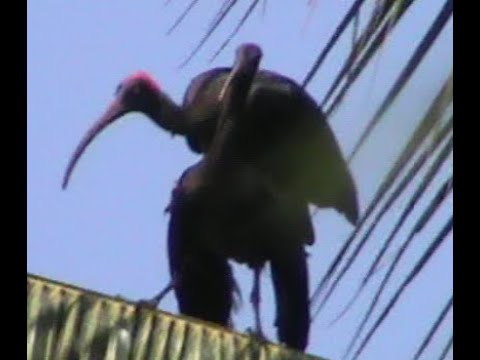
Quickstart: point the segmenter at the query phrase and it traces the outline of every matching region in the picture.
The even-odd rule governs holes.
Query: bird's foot
[[[173,289],[176,280],[172,280],[165,288],[152,298],[150,299],[142,299],[137,302],[137,308],[145,308],[153,310],[156,310],[160,303],[167,294]]]
[[[136,307],[139,308],[143,309],[156,310],[159,304],[159,302],[155,296],[154,298],[150,299],[142,299],[137,301],[136,303]]]
[[[266,337],[266,336],[262,330],[261,328],[249,328],[251,327],[247,328],[246,333],[257,342],[262,345],[265,345],[271,341]]]

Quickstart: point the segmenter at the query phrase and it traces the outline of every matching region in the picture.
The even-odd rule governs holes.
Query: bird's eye
[[[120,83],[117,87],[115,91],[115,95],[118,95],[123,88],[123,83]]]

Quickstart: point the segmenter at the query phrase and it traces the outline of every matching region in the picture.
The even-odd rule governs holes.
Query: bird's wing
[[[185,116],[189,124],[190,132],[187,136],[187,142],[192,151],[199,153],[204,153],[208,148],[213,138],[215,131],[218,118],[220,114],[219,100],[218,99],[221,89],[230,71],[230,68],[214,68],[197,76],[192,80],[185,93],[183,101],[183,107]]]
[[[319,207],[332,207],[344,214],[351,223],[356,223],[358,219],[358,206],[357,193],[354,182],[335,136],[324,115],[310,95],[294,81],[273,71],[262,70],[257,73],[248,98],[249,115],[241,121],[247,121],[246,131],[247,137],[244,142],[249,159],[255,159],[256,164],[270,176],[273,181],[307,201]],[[184,102],[185,112],[192,123],[192,132],[186,137],[192,150],[200,153],[206,151],[211,143],[219,115],[218,96],[231,69],[226,67],[213,69],[199,75],[193,79],[185,95]]]
[[[187,106],[192,103],[199,94],[201,94],[202,88],[207,85],[215,78],[220,75],[224,73],[228,73],[231,68],[216,68],[208,70],[194,77],[191,81],[184,95],[183,102],[183,107]]]
[[[278,183],[289,191],[320,207],[333,207],[345,215],[349,221],[355,224],[358,219],[358,209],[357,194],[354,182],[335,136],[324,115],[312,98],[292,80],[271,72],[262,72],[252,90],[249,101],[250,115],[252,130],[248,133],[258,133],[252,141],[256,149],[250,153],[260,155],[257,159],[259,166],[271,176],[273,181]]]

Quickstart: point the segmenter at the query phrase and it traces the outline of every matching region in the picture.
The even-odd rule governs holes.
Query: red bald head
[[[150,74],[144,71],[138,71],[128,76],[125,80],[123,80],[117,89],[117,95],[121,95],[120,92],[137,88],[140,89],[144,89],[151,92],[160,93],[161,89],[159,85],[153,78]]]

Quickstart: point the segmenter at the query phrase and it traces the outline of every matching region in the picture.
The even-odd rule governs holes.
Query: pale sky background
[[[139,69],[148,70],[159,82],[161,87],[179,103],[191,77],[214,66],[231,65],[236,45],[246,41],[259,43],[264,51],[263,67],[288,75],[300,82],[352,1],[342,0],[319,1],[312,17],[308,17],[307,1],[268,2],[265,15],[258,11],[225,51],[211,64],[207,61],[249,4],[245,0],[193,61],[184,69],[177,68],[206,29],[220,2],[204,0],[174,35],[166,36],[166,31],[190,0],[174,1],[167,7],[162,0],[102,2],[45,0],[27,2],[27,114],[27,271],[113,295],[119,294],[133,300],[150,297],[169,281],[166,252],[166,231],[168,219],[163,213],[175,181],[185,168],[193,164],[198,158],[189,151],[183,139],[169,137],[143,116],[132,114],[109,129],[85,153],[74,174],[68,191],[62,192],[60,185],[64,169],[73,150],[87,129],[98,117],[112,99],[115,88],[124,77]],[[420,68],[415,81],[411,82],[370,142],[350,166],[358,185],[361,208],[365,209],[386,170],[398,153],[403,141],[447,77],[452,67],[452,22]],[[419,279],[411,286],[364,353],[364,359],[409,359],[452,291],[452,238],[451,234]],[[393,34],[393,46],[386,46],[348,96],[344,105],[330,121],[345,154],[351,150],[354,142],[382,99],[380,95],[392,84],[423,32],[443,4],[440,0],[423,0],[414,5],[411,13]],[[313,324],[308,352],[332,359],[340,358],[369,298],[367,291],[357,306],[336,326],[328,325],[348,299],[357,284],[354,270],[333,299]],[[317,243],[308,250],[312,291],[334,255],[353,228],[335,211],[322,210],[315,217]],[[396,274],[394,284],[403,279],[430,239],[450,215],[453,201],[451,197],[415,242]],[[244,301],[242,309],[234,318],[236,329],[242,331],[254,324],[249,297],[253,274],[244,267],[235,265],[235,274],[241,285]],[[350,43],[348,36],[307,89],[318,99],[324,94]],[[267,269],[262,278],[262,312],[264,328],[271,339],[277,339],[273,321],[273,294]],[[406,201],[400,201],[365,252],[372,255],[390,230]],[[425,359],[438,355],[450,333],[452,320],[450,316]],[[176,300],[171,293],[159,306],[164,310],[177,313]],[[434,192],[445,179],[450,161],[433,185]],[[417,216],[431,197],[426,195],[413,217]],[[395,250],[406,236],[403,230],[396,239]],[[363,270],[369,263],[361,260],[354,269]]]

